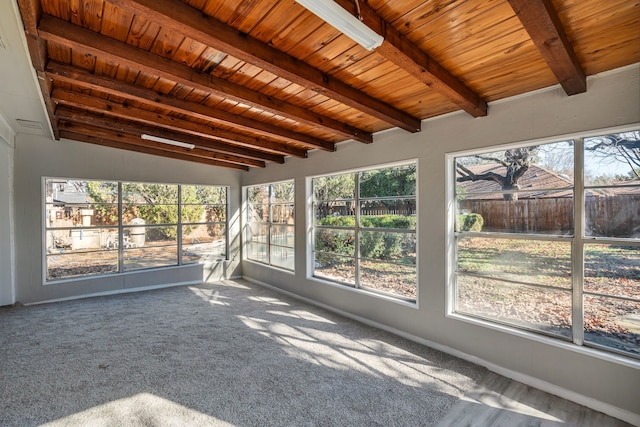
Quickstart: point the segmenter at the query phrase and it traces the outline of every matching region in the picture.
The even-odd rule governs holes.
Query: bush
[[[360,255],[365,258],[382,259],[388,259],[402,255],[402,242],[405,234],[392,232],[388,233],[380,231],[360,233]],[[352,246],[351,235],[341,231],[328,232],[321,230],[317,235],[316,250],[342,255],[352,255]],[[416,218],[399,215],[384,215],[380,216],[361,216],[361,226],[365,228],[369,227],[387,229],[400,229],[415,228]],[[351,216],[325,217],[318,221],[318,225],[344,227],[355,227],[355,217]]]
[[[456,219],[455,230],[458,231],[468,231],[477,232],[481,231],[484,223],[483,219],[481,215],[476,213],[471,213],[469,214],[463,214],[457,215]]]

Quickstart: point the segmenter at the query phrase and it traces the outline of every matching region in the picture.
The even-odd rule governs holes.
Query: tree
[[[600,166],[609,165],[615,168],[619,169],[621,165],[627,165],[630,169],[624,173],[616,172],[619,177],[628,177],[632,179],[640,179],[640,131],[636,131],[589,138],[585,140],[585,157],[589,157],[593,162],[597,162]]]
[[[395,197],[412,196],[416,194],[416,164],[409,164],[409,165],[364,171],[359,173],[360,196],[363,198],[382,198],[372,203],[373,205],[380,203],[386,207],[389,211],[394,211],[400,209],[411,211],[415,211],[415,199],[411,197],[406,199],[394,199]],[[388,196],[390,199],[383,199]]]
[[[337,175],[315,178],[313,181],[313,187],[314,199],[316,206],[318,218],[323,218],[332,214],[332,207],[337,206],[345,206],[343,213],[352,213],[355,207],[353,202],[355,198],[355,174],[349,173],[347,174]]]
[[[117,206],[118,200],[118,189],[117,184],[113,182],[91,181],[78,181],[82,186],[75,188],[81,188],[82,191],[87,193],[94,209],[97,222],[101,224],[110,225],[117,225],[118,221],[118,210]]]
[[[455,180],[460,183],[461,182],[485,180],[496,182],[500,186],[502,190],[517,190],[520,188],[518,184],[519,179],[526,173],[537,153],[538,146],[532,146],[507,150],[502,153],[496,153],[496,155],[480,155],[470,156],[474,159],[477,159],[479,163],[485,163],[487,162],[496,163],[506,168],[504,176],[492,171],[477,174],[473,172],[468,168],[459,160],[456,161],[456,171],[459,176]],[[517,200],[517,193],[507,193],[503,196],[505,200]]]

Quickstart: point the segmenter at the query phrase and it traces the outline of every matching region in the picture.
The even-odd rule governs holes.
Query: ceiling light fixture
[[[179,147],[190,149],[194,149],[195,145],[194,144],[177,141],[169,139],[146,134],[142,134],[140,139],[147,140],[167,144]]]
[[[296,0],[296,2],[313,13],[320,18],[368,50],[372,50],[380,46],[384,40],[382,36],[378,34],[353,15],[331,0]]]

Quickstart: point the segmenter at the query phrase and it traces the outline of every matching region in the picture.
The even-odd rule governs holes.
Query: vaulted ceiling
[[[421,120],[461,109],[474,121],[492,113],[487,103],[560,83],[567,96],[588,91],[585,76],[640,62],[640,2],[629,0],[334,0],[360,19],[385,39],[381,46],[370,52],[292,0],[18,0],[33,66],[36,72],[55,137],[244,170],[270,163],[284,163],[286,155],[304,158],[311,149],[334,151],[337,143],[351,139],[368,145],[376,132],[397,126],[409,133],[421,131]],[[183,148],[141,139],[142,133],[192,144],[196,148]]]

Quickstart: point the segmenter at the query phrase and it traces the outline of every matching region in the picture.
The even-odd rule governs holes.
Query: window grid
[[[322,279],[358,289],[362,289],[414,302],[417,294],[417,266],[414,259],[413,265],[404,264],[391,259],[381,259],[365,256],[363,249],[363,238],[378,233],[396,237],[389,240],[398,240],[397,236],[412,236],[415,242],[416,228],[408,229],[389,227],[376,227],[363,225],[363,203],[390,200],[396,201],[409,200],[415,209],[416,198],[415,191],[410,194],[379,196],[362,196],[361,173],[391,170],[394,166],[384,167],[376,169],[368,169],[345,174],[323,176],[311,179],[313,229],[311,247],[313,276]],[[395,278],[400,275],[399,270],[410,268],[414,271],[410,290],[405,289],[387,288],[381,283],[383,279],[370,283],[366,283],[364,270],[368,268],[372,272],[383,265],[394,270]],[[349,176],[353,181],[353,187],[349,194],[343,193],[340,197],[325,199],[317,197],[317,187],[327,185],[326,180],[322,185],[318,181],[324,178],[328,179]],[[329,261],[322,262],[322,257],[340,261],[348,260],[353,266],[353,280],[341,273],[324,273],[324,263]],[[318,247],[324,245],[323,240],[347,241],[353,238],[353,250],[346,253],[324,251]],[[338,216],[348,216],[352,212],[354,220],[352,225],[325,223],[321,223],[322,210],[334,210]],[[398,168],[417,168],[415,163],[400,165]],[[324,233],[336,233],[334,238],[319,237]],[[381,278],[386,272],[379,270]],[[413,218],[417,218],[416,212]]]
[[[617,170],[611,157],[619,156],[625,149],[637,157],[640,152],[640,131],[590,137],[596,140],[591,149],[587,147],[588,137],[564,141],[572,145],[574,185],[559,190],[571,190],[573,197],[573,232],[562,234],[519,234],[515,229],[471,231],[458,230],[457,222],[461,199],[471,196],[481,197],[487,194],[480,191],[465,191],[459,185],[458,177],[462,176],[456,167],[459,157],[451,156],[454,191],[449,193],[457,202],[451,218],[451,234],[454,240],[453,251],[452,274],[449,311],[569,341],[580,346],[587,346],[640,359],[640,335],[624,323],[640,314],[640,240],[634,231],[639,229],[640,204],[639,200],[640,186],[637,169],[626,177],[608,171]],[[462,239],[484,239],[489,242],[502,238],[527,245],[528,241],[541,243],[551,247],[559,242],[570,242],[570,289],[550,285],[544,281],[538,284],[527,283],[519,278],[493,276],[483,271],[475,272],[465,271],[465,253],[460,244]],[[474,279],[488,279],[493,285],[497,300],[485,303],[492,309],[503,302],[499,300],[509,287],[525,286],[542,290],[537,299],[532,299],[527,309],[536,311],[538,300],[548,298],[555,291],[572,293],[570,298],[557,298],[552,302],[557,305],[561,299],[570,311],[569,335],[564,336],[550,324],[548,328],[517,318],[504,318],[491,312],[470,308],[461,297]],[[601,207],[608,198],[619,197],[620,190],[630,197],[622,220],[605,217],[608,211]],[[599,152],[600,159],[587,165],[585,155],[590,149],[592,158],[599,150],[607,150],[607,143],[614,147],[616,142],[626,146],[621,149]],[[612,227],[609,223],[619,221],[627,225],[623,232]],[[527,189],[508,189],[504,194],[523,194]],[[625,166],[633,166],[633,161],[615,159]],[[602,177],[592,177],[594,168],[598,167]],[[606,224],[604,229],[598,229],[598,221],[603,222],[603,217]],[[625,286],[616,287],[619,279],[626,280]],[[490,153],[467,156],[480,158]],[[545,190],[558,193],[558,187]],[[586,287],[591,278],[591,289]],[[586,183],[587,174],[592,182]],[[622,254],[610,254],[616,250]],[[523,270],[525,276],[531,271]],[[512,308],[517,309],[517,301]],[[608,310],[613,305],[616,310]],[[508,219],[517,222],[518,218]],[[604,263],[606,270],[601,271]],[[475,288],[482,288],[476,283]],[[495,251],[496,245],[490,248]]]
[[[128,271],[189,264],[196,262],[219,261],[226,258],[228,240],[225,213],[224,233],[204,240],[214,239],[224,257],[211,256],[210,250],[212,245],[204,242],[197,247],[189,247],[190,252],[183,251],[183,225],[181,221],[183,204],[181,196],[183,187],[199,189],[206,193],[207,189],[213,189],[227,210],[227,187],[154,184],[48,178],[43,178],[45,191],[44,258],[44,281],[72,280],[106,274],[116,274]],[[134,200],[136,190],[129,191],[134,188],[154,188],[175,191],[174,203]],[[204,205],[198,202],[190,204],[192,211],[203,213]],[[152,236],[171,232],[176,236],[166,241]],[[200,225],[208,226],[218,224],[201,219]],[[175,215],[175,221],[167,221],[173,211]],[[157,197],[164,196],[161,190]],[[159,216],[154,216],[153,208]],[[78,214],[82,214],[81,222]]]
[[[257,185],[246,187],[247,205],[247,230],[245,234],[248,242],[246,259],[274,267],[291,271],[295,271],[295,224],[294,219],[295,205],[295,188],[293,180],[283,182]],[[264,229],[264,235],[262,232],[254,233],[255,228],[259,230]]]

